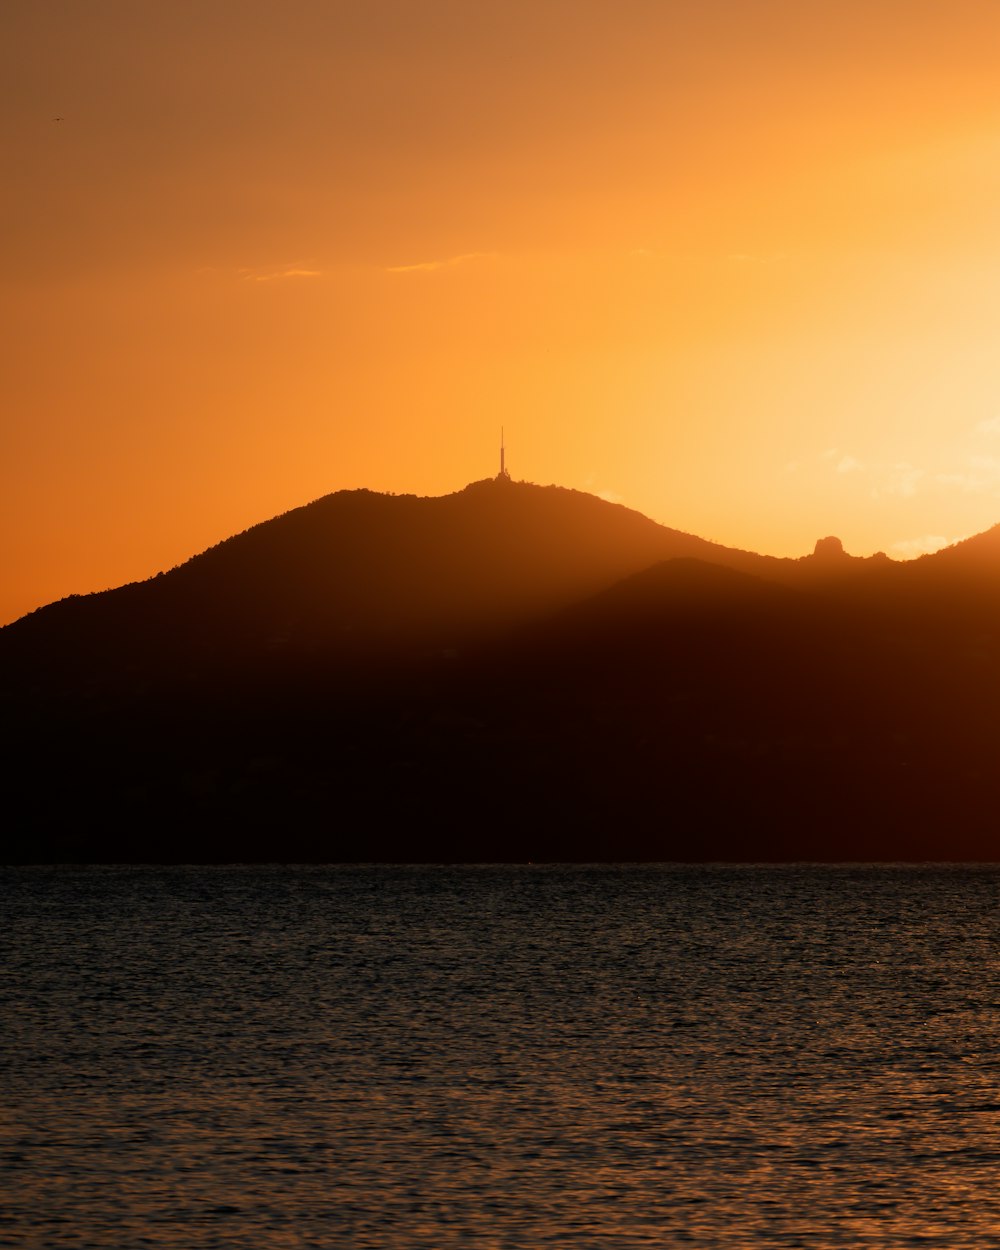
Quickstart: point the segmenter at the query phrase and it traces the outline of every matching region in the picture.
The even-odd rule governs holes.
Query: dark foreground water
[[[1000,1246],[1000,874],[994,869],[555,867],[446,868],[21,869],[4,871],[0,1021],[0,1245],[23,1247],[424,1247],[977,1247]]]

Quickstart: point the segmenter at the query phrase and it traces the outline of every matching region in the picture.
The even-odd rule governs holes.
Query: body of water
[[[48,868],[3,870],[0,986],[0,1247],[414,1248],[669,1247],[1000,1247],[1000,871],[988,867],[355,867],[314,868]]]

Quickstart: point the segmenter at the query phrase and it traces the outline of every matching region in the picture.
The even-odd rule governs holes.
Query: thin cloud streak
[[[247,268],[239,269],[239,273],[244,280],[258,282],[267,282],[292,278],[299,278],[318,277],[323,275],[324,271],[320,269],[315,269],[294,265],[271,271],[263,271]]]
[[[881,490],[885,493],[894,494],[907,498],[913,498],[917,493],[921,482],[926,475],[924,470],[906,462],[901,462],[891,466],[888,470],[888,480]]]
[[[886,495],[896,495],[905,498],[914,497],[927,477],[926,470],[905,461],[888,464],[867,464],[834,448],[824,452],[822,457],[838,475],[858,474],[867,477],[871,484],[869,493],[872,499],[878,499]]]
[[[965,536],[957,538],[947,538],[942,535],[928,535],[900,541],[892,545],[891,552],[903,559],[912,559],[938,551],[962,541]]]
[[[470,252],[456,255],[448,258],[395,266],[384,266],[384,272],[391,273],[402,273],[429,272],[452,267],[475,260],[495,258],[496,253],[488,252]]]
[[[958,492],[967,495],[994,495],[1000,493],[1000,456],[984,455],[967,456],[953,467],[935,472],[906,461],[891,463],[864,463],[834,447],[824,452],[821,458],[829,466],[829,470],[839,475],[857,475],[867,480],[869,497],[876,500],[894,496],[909,500],[927,491]]]

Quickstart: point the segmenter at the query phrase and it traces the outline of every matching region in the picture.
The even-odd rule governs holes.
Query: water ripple
[[[992,869],[909,868],[541,867],[7,869],[4,875],[0,1151],[0,1247],[350,1247],[354,1250],[574,1247],[984,1247],[1000,1245],[1000,988],[997,905],[1000,873]]]

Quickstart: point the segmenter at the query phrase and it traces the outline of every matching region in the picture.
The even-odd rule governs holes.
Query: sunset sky
[[[707,539],[778,555],[804,555],[820,535],[837,534],[854,554],[914,555],[1000,522],[1000,3],[975,0],[283,0],[5,0],[0,15],[2,334],[0,460],[1,622],[53,599],[148,576],[249,525],[340,488],[441,495],[495,472],[501,423],[513,477],[589,490]]]

